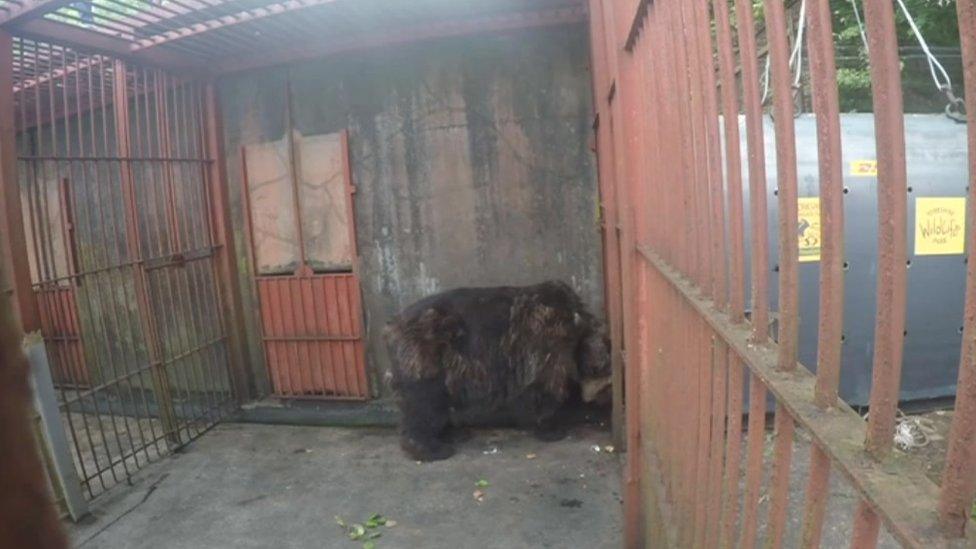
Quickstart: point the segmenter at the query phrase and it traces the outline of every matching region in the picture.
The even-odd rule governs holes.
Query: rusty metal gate
[[[20,37],[0,45],[12,50],[18,181],[29,271],[40,322],[59,395],[60,412],[74,452],[75,464],[86,496],[93,498],[155,459],[197,437],[221,418],[235,402],[228,370],[231,352],[218,273],[224,238],[214,204],[215,136],[214,87],[118,60]]]
[[[250,255],[260,306],[260,324],[267,367],[274,395],[291,398],[345,400],[362,400],[368,397],[361,297],[357,260],[352,186],[347,132],[306,137],[291,129],[281,141],[242,147],[242,191],[250,245]],[[287,119],[291,121],[290,100]]]
[[[832,471],[856,492],[857,505],[851,511],[850,547],[875,547],[883,528],[901,544],[912,547],[973,546],[976,534],[969,518],[976,494],[976,263],[968,264],[956,407],[941,484],[937,486],[913,463],[893,451],[906,307],[907,192],[903,107],[893,1],[863,0],[874,97],[878,182],[878,272],[873,378],[868,419],[864,420],[838,397],[844,298],[844,195],[837,82],[830,1],[806,0],[810,70],[818,135],[820,224],[819,335],[816,374],[797,362],[798,205],[790,49],[784,0],[764,0],[765,31],[771,63],[778,206],[778,266],[770,270],[760,82],[753,3],[747,0],[590,0],[601,185],[608,227],[607,248],[620,250],[620,271],[607,279],[618,282],[622,300],[611,301],[611,321],[618,319],[626,376],[627,456],[625,502],[627,546],[754,547],[761,532],[767,548],[783,546],[788,516],[802,517],[797,545],[820,548]],[[967,252],[976,251],[976,123],[976,0],[958,0],[969,122],[969,179]],[[803,502],[791,507],[789,498],[795,431],[806,431],[812,440]],[[767,398],[775,402],[770,468],[764,463]],[[744,111],[748,181],[743,181],[737,118]],[[769,272],[779,277],[778,315],[769,310]],[[767,516],[760,516],[761,487],[768,487]],[[743,202],[743,185],[748,184],[748,205]],[[746,285],[752,296],[747,316]],[[746,238],[752,252],[746,266]]]

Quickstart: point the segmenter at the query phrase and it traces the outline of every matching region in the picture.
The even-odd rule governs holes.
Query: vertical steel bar
[[[758,65],[756,52],[755,25],[751,3],[747,0],[735,0],[740,61],[742,72],[743,103],[745,108],[749,173],[751,241],[751,283],[753,338],[759,344],[767,342],[769,328],[768,297],[768,249],[765,159],[763,136],[761,99],[759,89]]]
[[[767,536],[765,547],[769,549],[778,549],[782,546],[785,530],[789,505],[789,492],[793,438],[795,427],[795,422],[781,402],[777,404],[775,415],[775,429],[774,460],[771,483],[771,492]]]
[[[836,404],[840,372],[844,293],[844,241],[843,180],[839,102],[830,5],[828,0],[808,0],[807,9],[809,31],[808,35],[811,79],[813,91],[813,105],[817,121],[817,131],[821,228],[819,320],[816,393],[815,400],[822,407]]]
[[[853,528],[850,545],[851,549],[872,549],[876,547],[880,531],[880,519],[867,502],[860,500],[856,509],[854,517]]]
[[[29,263],[24,260],[27,256],[27,243],[18,181],[14,97],[14,72],[13,39],[9,33],[0,28],[0,235],[0,252],[9,271],[8,278],[14,296],[11,302],[16,303],[18,320],[24,331],[31,332],[40,328],[40,317],[37,301],[32,289]]]
[[[712,19],[708,13],[709,0],[696,0],[693,4],[693,12],[700,51],[700,63],[704,105],[705,144],[709,185],[709,198],[710,204],[708,217],[711,221],[710,231],[712,250],[713,299],[720,310],[727,310],[729,298],[727,281],[728,273],[726,255],[726,222],[723,202],[724,196],[722,167],[721,134],[719,127],[719,103],[716,88],[715,46],[712,40]]]
[[[764,0],[766,29],[771,63],[777,165],[779,247],[779,314],[777,330],[778,369],[786,371],[796,368],[798,343],[799,303],[798,241],[796,231],[798,217],[796,148],[792,88],[792,75],[788,59],[790,47],[786,32],[786,18],[783,0]]]
[[[642,471],[642,458],[640,404],[640,359],[636,344],[637,336],[637,320],[634,309],[634,292],[636,281],[634,276],[636,248],[633,238],[634,234],[633,213],[628,206],[620,210],[623,215],[623,224],[621,234],[622,254],[621,263],[623,298],[624,340],[627,353],[626,366],[627,378],[626,382],[627,422],[628,433],[627,442],[627,475],[625,481],[625,493],[627,505],[625,509],[626,519],[625,539],[627,547],[642,547],[644,543],[642,523],[643,513],[643,505],[640,487]]]
[[[211,199],[211,210],[209,214],[214,233],[214,245],[218,247],[217,272],[220,283],[218,289],[227,338],[232,388],[239,404],[255,396],[255,385],[243,336],[245,332],[244,307],[241,297],[240,275],[237,269],[237,250],[230,213],[231,208],[223,143],[223,124],[216,84],[211,81],[204,84],[204,131],[208,168],[206,181]]]
[[[757,531],[758,508],[762,478],[763,453],[765,440],[765,434],[766,388],[758,377],[750,372],[749,379],[749,407],[747,453],[747,464],[744,493],[741,535],[739,546],[745,548],[755,547]]]
[[[728,390],[728,420],[726,428],[726,454],[724,471],[725,479],[725,491],[723,495],[721,533],[719,541],[719,547],[730,547],[736,539],[736,528],[739,516],[739,501],[741,470],[742,418],[744,382],[744,367],[738,357],[733,350],[729,349],[728,365],[729,369]],[[723,2],[727,0],[718,0]]]
[[[165,432],[170,436],[170,441],[178,446],[181,442],[179,436],[179,424],[169,396],[168,384],[163,366],[157,332],[152,317],[151,304],[147,287],[148,283],[145,266],[142,262],[142,254],[136,196],[132,175],[129,122],[129,100],[126,74],[128,69],[123,61],[116,61],[113,66],[113,101],[116,136],[116,145],[120,159],[120,182],[123,194],[126,235],[126,258],[140,262],[132,268],[133,280],[137,308],[146,343],[149,361],[152,369],[156,374],[153,379],[157,402]]]
[[[819,319],[817,367],[817,376],[814,399],[815,403],[824,408],[837,404],[841,362],[844,291],[844,226],[841,133],[831,10],[829,0],[808,0],[807,9],[808,38],[813,107],[817,122],[821,238],[820,261]],[[810,471],[806,487],[803,524],[801,538],[802,547],[811,549],[819,547],[828,497],[831,464],[827,454],[815,443],[811,446]]]
[[[810,465],[806,487],[805,504],[801,537],[801,547],[805,549],[816,549],[821,547],[822,529],[828,496],[830,473],[830,461],[827,455],[815,442],[811,447]]]
[[[728,225],[729,235],[729,316],[733,322],[742,323],[745,305],[744,278],[744,226],[740,140],[738,116],[739,110],[729,7],[729,0],[712,0],[720,74],[726,167],[726,183],[729,221]],[[741,465],[743,374],[743,364],[730,348],[728,360],[729,375],[728,418],[726,429],[725,490],[722,505],[722,520],[719,547],[728,547],[734,543],[739,514],[739,492]]]
[[[875,459],[882,459],[891,452],[901,376],[906,310],[906,245],[907,183],[903,105],[898,46],[892,1],[884,0],[864,0],[865,20],[868,35],[878,166],[878,255],[877,304],[869,420],[865,448]]]
[[[614,160],[611,129],[612,119],[608,105],[607,96],[610,85],[607,61],[603,0],[590,0],[591,61],[593,65],[593,97],[597,114],[596,133],[597,156],[601,210],[601,227],[603,236],[605,293],[605,311],[611,344],[611,364],[613,389],[612,426],[614,443],[620,448],[624,448],[623,370],[620,356],[621,340],[620,313],[619,246],[616,230]]]
[[[729,349],[719,337],[713,337],[712,366],[710,374],[712,378],[711,445],[710,450],[710,470],[708,483],[709,489],[707,498],[709,507],[705,543],[706,547],[716,547],[720,536],[723,486],[722,479],[724,451],[726,436],[730,436],[726,429],[726,407],[728,360]]]
[[[976,436],[976,260],[970,260],[967,265],[964,324],[954,417],[950,433],[939,503],[940,523],[948,536],[962,536],[976,495]],[[967,257],[976,259],[976,0],[956,0],[960,33],[966,94],[966,111],[968,115],[968,160],[969,166],[968,195]]]

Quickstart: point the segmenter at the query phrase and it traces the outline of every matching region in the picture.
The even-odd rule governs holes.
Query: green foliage
[[[859,24],[851,0],[830,0],[838,69],[838,81],[842,111],[848,112],[863,112],[872,110],[870,75],[867,53]],[[957,95],[962,93],[962,79],[958,48],[960,43],[955,0],[904,0],[906,5],[921,33],[949,73]],[[902,76],[906,112],[941,112],[946,101],[936,89],[930,75],[928,65],[906,18],[896,2],[894,6],[899,45],[902,57]],[[752,0],[757,19],[761,21],[763,0]],[[864,18],[864,0],[854,0],[862,22]],[[787,1],[795,13],[799,8],[800,0]]]

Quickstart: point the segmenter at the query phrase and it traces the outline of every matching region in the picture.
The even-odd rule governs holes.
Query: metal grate
[[[75,454],[76,465],[87,496],[93,498],[153,460],[195,438],[219,420],[234,402],[228,372],[228,349],[214,262],[218,250],[211,219],[210,161],[204,136],[205,102],[203,85],[182,80],[156,69],[142,68],[100,55],[91,55],[33,40],[16,38],[14,76],[19,181],[31,277],[56,382],[60,389],[59,407]]]
[[[622,343],[626,373],[627,453],[625,512],[627,546],[754,547],[762,534],[767,547],[783,547],[789,516],[803,516],[798,538],[802,547],[820,547],[832,470],[838,472],[856,496],[850,547],[876,547],[882,527],[906,547],[973,546],[976,535],[970,514],[976,494],[976,345],[976,263],[969,261],[956,407],[941,486],[929,481],[920,467],[892,451],[905,335],[907,194],[904,118],[893,1],[863,1],[870,53],[877,154],[877,305],[869,419],[863,419],[838,397],[844,303],[844,182],[831,4],[828,0],[807,0],[809,68],[818,133],[820,248],[818,355],[815,374],[797,362],[799,252],[797,170],[790,46],[783,0],[764,0],[765,34],[771,62],[775,151],[765,151],[754,2],[724,0],[591,0],[590,5],[601,185],[608,219],[607,247],[621,250],[608,259],[622,299],[611,300],[611,318]],[[976,1],[957,0],[969,112],[969,219],[965,243],[972,258],[976,233],[972,213],[976,196],[976,93]],[[789,508],[795,431],[809,432],[813,443],[802,508]],[[776,156],[778,266],[770,274],[765,155]],[[765,448],[768,401],[775,402],[770,460]],[[770,275],[778,278],[778,314],[770,313]],[[745,114],[746,156],[741,156],[738,118],[741,107]],[[751,312],[746,316],[746,286],[751,288]],[[763,508],[768,509],[764,530],[759,528]],[[744,437],[743,412],[749,415]]]

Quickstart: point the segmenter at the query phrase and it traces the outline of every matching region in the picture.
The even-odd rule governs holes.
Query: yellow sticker
[[[878,164],[876,160],[858,160],[850,162],[851,176],[860,177],[876,177],[878,174]]]
[[[820,260],[821,236],[820,201],[819,197],[804,197],[798,199],[798,224],[799,262],[815,262]]]
[[[915,220],[915,255],[944,255],[963,254],[965,246],[966,200],[962,197],[920,197],[916,199]]]

